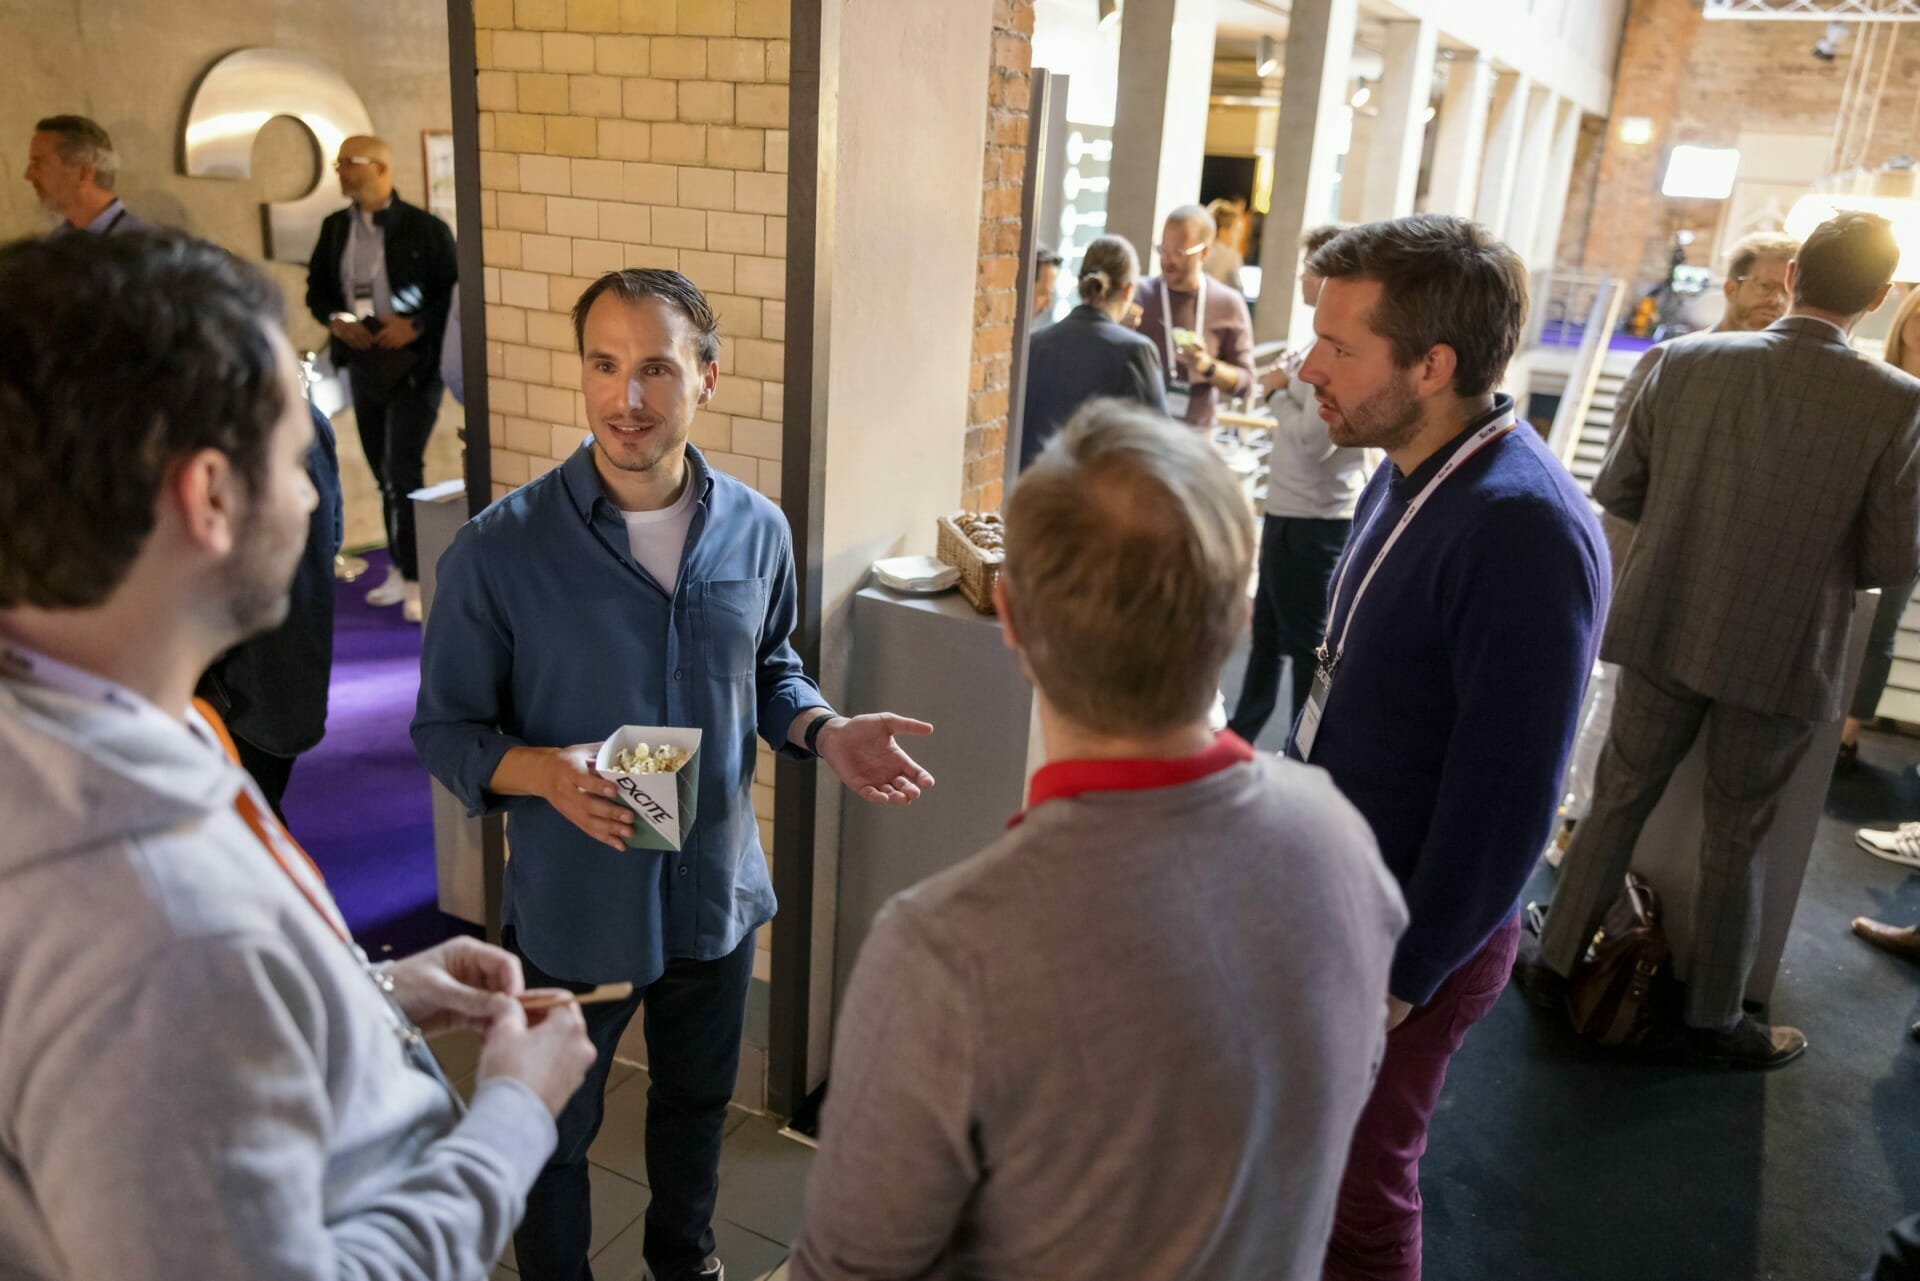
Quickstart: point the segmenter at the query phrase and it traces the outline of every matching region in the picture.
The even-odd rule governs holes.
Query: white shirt
[[[621,511],[628,531],[630,551],[634,559],[652,575],[669,596],[675,592],[679,567],[694,511],[694,486],[690,471],[682,495],[669,508],[653,511]]]
[[[362,289],[369,290],[373,314],[386,318],[394,315],[385,257],[384,228],[374,223],[373,215],[357,204],[350,206],[349,236],[341,258],[341,283],[347,308],[362,315],[366,314],[357,299]]]

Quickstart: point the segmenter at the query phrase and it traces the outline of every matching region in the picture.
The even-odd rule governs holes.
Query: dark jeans
[[[620,1037],[642,1002],[649,1068],[645,1146],[651,1200],[645,1219],[643,1254],[657,1281],[678,1281],[693,1276],[715,1245],[712,1226],[727,1108],[736,1080],[755,945],[751,931],[732,954],[712,961],[671,960],[664,975],[626,1001],[582,1007],[589,1034],[599,1052],[595,1064],[558,1119],[557,1150],[529,1193],[525,1216],[514,1238],[518,1271],[524,1281],[592,1281],[588,1258],[591,1230],[588,1152],[603,1119],[605,1086]],[[589,982],[547,975],[520,953],[511,929],[503,941],[520,956],[528,986],[587,987]]]
[[[242,766],[255,781],[277,817],[284,823],[282,803],[297,757],[284,757],[267,752],[235,734],[234,744]]]
[[[366,379],[350,376],[352,400],[366,459],[380,489],[385,527],[394,564],[407,581],[419,581],[412,500],[407,496],[424,485],[424,453],[437,418],[443,386],[437,377],[417,389],[406,383],[383,393],[361,385]]]
[[[1900,620],[1920,579],[1898,589],[1884,588],[1871,628],[1862,668],[1849,714],[1854,719],[1864,722],[1873,720],[1889,679]]]
[[[1357,1124],[1339,1194],[1323,1281],[1420,1281],[1422,1260],[1422,1200],[1419,1188],[1419,1164],[1451,1057],[1458,1051],[1469,1028],[1492,1010],[1510,975],[1520,936],[1519,914],[1497,927],[1482,948],[1444,981],[1426,1004],[1416,1008],[1388,1035],[1385,1054],[1373,1090]]]
[[[1305,697],[1315,668],[1314,651],[1322,641],[1327,622],[1329,584],[1352,525],[1351,520],[1265,516],[1262,529],[1258,581],[1253,609],[1251,648],[1241,692],[1228,728],[1250,743],[1257,739],[1276,707],[1281,659],[1292,660],[1291,697],[1286,711],[1289,725]]]

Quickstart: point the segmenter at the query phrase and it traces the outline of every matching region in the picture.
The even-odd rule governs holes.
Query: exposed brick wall
[[[1664,274],[1673,231],[1684,226],[1699,232],[1692,259],[1704,265],[1724,210],[1722,202],[1672,200],[1658,194],[1667,149],[1678,143],[1733,147],[1741,130],[1827,133],[1835,126],[1849,69],[1864,50],[1865,28],[1854,22],[1836,60],[1822,63],[1809,54],[1821,28],[1813,23],[1703,20],[1700,0],[1633,0],[1617,71],[1611,123],[1591,187],[1593,215],[1575,266],[1649,281]],[[1908,27],[1901,33],[1865,162],[1871,168],[1917,146],[1910,130],[1916,94],[1920,94],[1920,32]],[[1647,116],[1654,124],[1653,140],[1633,147],[1620,141],[1618,123],[1628,116]],[[1888,29],[1883,27],[1871,60],[1869,94],[1876,86]]]
[[[587,428],[569,311],[591,278],[607,270],[635,266],[677,268],[704,291],[718,315],[723,343],[717,394],[694,421],[691,438],[711,464],[779,500],[782,447],[790,27],[790,0],[475,0],[491,457],[495,498],[544,473],[579,447]],[[763,744],[752,791],[763,847],[773,855],[773,768]]]
[[[989,77],[987,134],[983,165],[983,189],[968,420],[961,506],[969,510],[998,510],[1001,502],[1021,229],[1020,217],[1027,144],[1031,75],[1031,40],[1034,24],[1034,0],[996,0]]]

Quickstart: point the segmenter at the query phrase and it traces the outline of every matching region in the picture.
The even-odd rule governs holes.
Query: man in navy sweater
[[[1518,939],[1517,897],[1552,828],[1561,779],[1607,604],[1609,565],[1598,523],[1569,475],[1496,388],[1517,345],[1526,307],[1526,270],[1512,250],[1466,219],[1423,214],[1352,228],[1313,254],[1307,266],[1325,281],[1314,319],[1317,342],[1301,367],[1336,446],[1382,448],[1390,460],[1366,484],[1335,580],[1318,675],[1288,752],[1325,769],[1370,823],[1411,912],[1391,970],[1386,1058],[1353,1140],[1325,1271],[1328,1280],[1417,1281],[1421,1259],[1418,1163],[1449,1059],[1505,987]]]

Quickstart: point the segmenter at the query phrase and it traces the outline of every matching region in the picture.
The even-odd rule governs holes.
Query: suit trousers
[[[1228,727],[1250,744],[1255,741],[1277,707],[1281,660],[1291,661],[1290,700],[1285,710],[1289,727],[1311,684],[1316,667],[1314,655],[1327,627],[1329,585],[1352,526],[1352,520],[1295,518],[1267,514],[1262,525],[1258,580],[1253,608],[1250,651],[1241,692]]]
[[[1469,1028],[1492,1011],[1511,974],[1520,934],[1518,913],[1497,927],[1478,951],[1450,974],[1425,1004],[1414,1009],[1389,1035],[1372,1091],[1357,1123],[1338,1197],[1336,1215],[1323,1272],[1324,1281],[1418,1281],[1422,1274],[1422,1199],[1419,1188],[1419,1164],[1426,1148],[1428,1131],[1452,1057],[1461,1046]]]
[[[350,374],[352,401],[367,463],[380,489],[384,522],[393,562],[406,580],[417,582],[419,577],[413,505],[409,495],[424,485],[424,453],[437,419],[443,387],[436,375],[417,388],[409,380],[387,391],[376,391]]]
[[[593,1281],[589,1258],[592,1230],[588,1153],[603,1120],[606,1084],[622,1033],[643,1004],[648,1067],[645,1157],[651,1197],[644,1224],[642,1255],[657,1281],[684,1281],[695,1276],[715,1245],[712,1224],[728,1105],[736,1082],[755,944],[751,930],[732,954],[708,961],[672,959],[663,975],[625,1001],[582,1007],[589,1035],[599,1053],[584,1082],[559,1116],[557,1149],[529,1193],[524,1219],[514,1237],[517,1270],[528,1281]],[[521,954],[527,986],[590,987],[589,983],[544,974]],[[504,943],[520,954],[510,931]]]
[[[1608,907],[1619,897],[1643,826],[1702,729],[1708,736],[1703,835],[1694,887],[1687,958],[1686,1023],[1696,1028],[1726,1028],[1740,1018],[1745,985],[1757,951],[1764,872],[1756,853],[1776,817],[1780,795],[1811,743],[1813,723],[1718,702],[1674,682],[1622,666],[1609,733],[1598,764],[1591,812],[1574,830],[1541,938],[1545,961],[1557,973],[1570,975]]]

